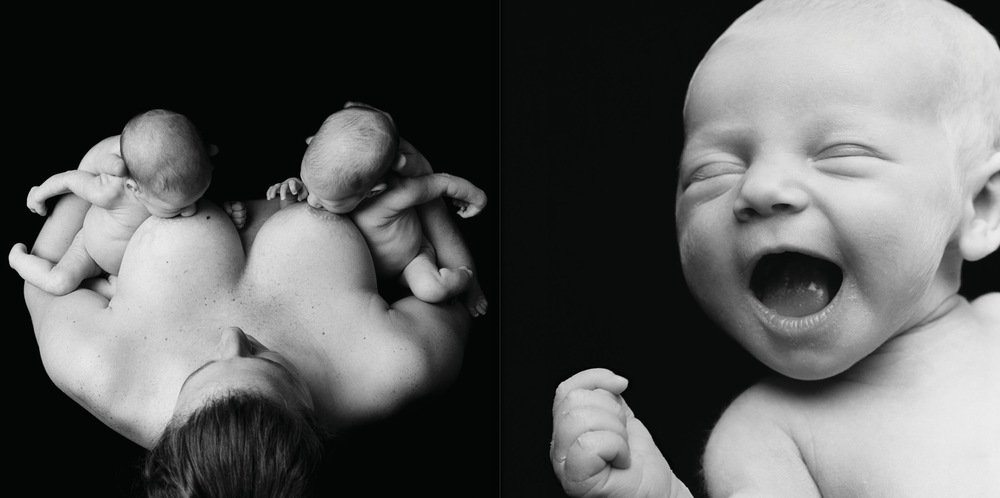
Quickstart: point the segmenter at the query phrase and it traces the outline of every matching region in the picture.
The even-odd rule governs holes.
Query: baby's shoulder
[[[755,413],[772,415],[768,412],[786,412],[791,407],[801,403],[812,389],[808,386],[804,382],[778,375],[768,375],[747,388],[732,401],[727,410],[746,414]]]
[[[989,324],[992,324],[997,332],[1000,332],[1000,292],[995,292],[982,295],[972,301],[972,305],[977,314]]]

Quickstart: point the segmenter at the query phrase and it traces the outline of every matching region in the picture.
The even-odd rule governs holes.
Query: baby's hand
[[[481,189],[477,189],[467,200],[456,199],[452,199],[453,204],[458,207],[457,214],[463,218],[469,218],[475,216],[486,206],[487,200],[486,194]]]
[[[238,230],[242,229],[246,222],[247,212],[245,205],[239,201],[225,201],[222,206]]]
[[[30,189],[26,203],[29,210],[33,213],[43,216],[47,215],[47,207],[45,203],[48,198],[41,195],[41,189],[37,186],[35,186]]]
[[[568,495],[575,497],[672,497],[691,496],[685,486],[677,480],[643,424],[635,417],[621,396],[627,385],[627,380],[605,369],[597,368],[578,373],[558,385],[553,404],[553,435],[550,452],[550,459],[557,477]]]
[[[273,200],[277,194],[281,200],[285,200],[289,193],[294,196],[296,201],[302,201],[308,196],[308,192],[304,184],[298,178],[292,177],[280,183],[272,185],[267,191],[266,200]]]

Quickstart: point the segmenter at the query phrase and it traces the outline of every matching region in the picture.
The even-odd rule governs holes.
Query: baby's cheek
[[[679,253],[684,274],[689,286],[696,287],[703,285],[706,281],[716,279],[712,274],[721,267],[722,260],[726,259],[724,254],[719,252],[724,245],[710,230],[706,230],[699,226],[696,218],[693,223],[690,222],[679,231],[678,235]]]

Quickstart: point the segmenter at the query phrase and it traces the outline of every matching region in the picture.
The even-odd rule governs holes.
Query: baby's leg
[[[54,264],[43,258],[30,254],[23,243],[14,244],[9,254],[9,265],[26,281],[53,295],[65,295],[76,289],[84,279],[99,275],[101,270],[84,248],[82,235],[78,232],[73,241],[59,262]]]
[[[461,293],[466,289],[472,278],[472,271],[466,267],[452,268],[438,268],[433,248],[426,243],[421,246],[420,251],[404,269],[401,278],[402,282],[410,289],[414,296],[426,302],[435,303],[444,301]]]

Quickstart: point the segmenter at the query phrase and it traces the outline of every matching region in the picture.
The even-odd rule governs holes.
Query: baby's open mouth
[[[837,265],[831,262],[796,252],[783,252],[765,255],[761,258],[754,269],[750,282],[750,289],[760,302],[780,315],[792,317],[803,317],[816,313],[828,305],[840,289],[843,279],[843,272]]]

